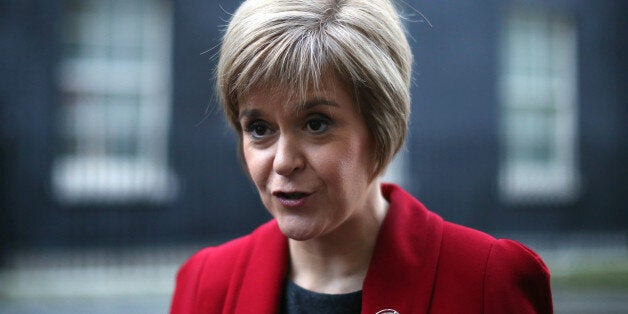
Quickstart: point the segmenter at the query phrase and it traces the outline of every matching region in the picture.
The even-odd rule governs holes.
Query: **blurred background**
[[[177,267],[194,251],[244,234],[270,219],[236,159],[236,138],[223,119],[214,89],[213,73],[222,30],[240,1],[96,0],[0,0],[0,313],[167,313]],[[414,54],[413,110],[407,146],[388,171],[387,180],[397,182],[447,220],[520,241],[538,251],[551,269],[557,313],[624,313],[628,307],[628,164],[628,0],[513,0],[449,1],[404,1],[401,6]]]

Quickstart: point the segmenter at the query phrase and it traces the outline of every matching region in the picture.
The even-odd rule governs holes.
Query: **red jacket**
[[[370,266],[363,285],[362,313],[375,313],[384,309],[393,309],[402,314],[421,313],[553,313],[548,269],[537,254],[519,243],[509,240],[498,240],[484,233],[444,221],[437,215],[429,211],[417,200],[395,185],[383,184],[382,191],[390,203],[389,211],[382,225]],[[217,247],[206,248],[192,256],[179,270],[170,313],[278,313],[288,266],[287,240],[280,231],[274,219],[248,235]]]

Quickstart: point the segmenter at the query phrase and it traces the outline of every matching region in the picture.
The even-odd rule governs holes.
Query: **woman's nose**
[[[291,137],[282,135],[278,141],[273,164],[274,171],[278,174],[284,176],[289,176],[303,168],[305,164],[298,140]]]

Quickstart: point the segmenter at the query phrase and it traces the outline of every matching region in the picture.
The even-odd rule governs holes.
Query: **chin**
[[[298,241],[305,241],[314,238],[320,234],[320,231],[316,230],[316,228],[305,222],[296,222],[291,219],[278,219],[278,224],[281,231],[287,238]]]

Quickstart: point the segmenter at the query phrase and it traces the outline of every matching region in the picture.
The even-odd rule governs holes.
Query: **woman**
[[[379,177],[403,143],[409,114],[412,55],[396,10],[388,0],[247,0],[233,15],[223,40],[217,74],[218,89],[226,116],[239,135],[239,150],[245,168],[256,187],[263,203],[274,218],[249,235],[216,247],[204,249],[189,259],[179,270],[171,313],[426,313],[513,313],[552,312],[548,270],[536,253],[511,240],[497,240],[481,232],[445,222],[398,186],[379,183]]]

